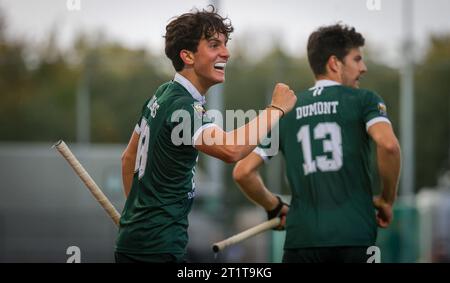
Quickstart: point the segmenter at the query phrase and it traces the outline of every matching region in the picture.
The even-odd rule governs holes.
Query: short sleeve
[[[264,161],[265,162],[267,162],[272,158],[277,155],[279,147],[279,139],[274,140],[275,137],[273,135],[271,131],[261,142],[253,151],[253,152],[261,157]]]
[[[139,136],[141,132],[140,124],[141,124],[143,114],[146,108],[150,101],[154,96],[150,97],[152,98],[147,99],[141,109],[140,118],[139,116],[138,122],[137,120],[134,130],[134,132],[136,132]]]
[[[387,113],[387,108],[383,100],[380,96],[373,92],[367,91],[364,95],[363,103],[362,107],[363,109],[362,113],[364,121],[366,126],[366,131],[371,126],[379,122],[383,122],[390,123]]]

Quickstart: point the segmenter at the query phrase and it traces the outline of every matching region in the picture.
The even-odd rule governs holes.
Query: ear
[[[334,56],[330,56],[329,60],[328,58],[327,67],[328,71],[332,72],[333,73],[339,73],[340,71],[342,62],[335,56],[333,55]]]
[[[180,57],[186,66],[187,65],[192,65],[194,62],[194,58],[193,53],[194,52],[184,49],[180,51]]]

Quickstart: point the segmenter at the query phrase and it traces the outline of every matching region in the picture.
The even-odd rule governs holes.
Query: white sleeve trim
[[[265,150],[259,147],[256,147],[253,151],[253,152],[261,157],[265,163],[269,161],[269,157],[265,151]]]
[[[202,132],[204,130],[211,127],[215,127],[220,128],[220,127],[213,123],[209,123],[202,126],[198,129],[197,130],[194,134],[192,138],[192,146],[195,147],[195,141],[198,139]]]
[[[135,131],[139,136],[141,132],[139,125],[137,123],[134,129],[134,133]]]
[[[370,120],[366,123],[366,130],[367,132],[369,128],[373,125],[380,122],[385,122],[391,124],[391,123],[388,118],[382,117],[376,117]]]

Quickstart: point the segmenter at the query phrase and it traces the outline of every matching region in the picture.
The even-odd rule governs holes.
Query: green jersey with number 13
[[[295,108],[280,121],[280,149],[285,157],[288,178],[292,191],[291,207],[287,219],[287,231],[285,248],[323,247],[330,246],[369,246],[375,244],[377,229],[374,208],[372,201],[373,183],[373,144],[366,130],[373,124],[379,122],[388,122],[385,105],[382,99],[371,91],[346,87],[330,81],[321,81],[316,86],[299,94]]]

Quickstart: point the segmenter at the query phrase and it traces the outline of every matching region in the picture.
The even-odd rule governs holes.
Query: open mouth
[[[221,63],[216,63],[214,66],[215,69],[218,70],[224,71],[226,66],[226,63],[224,62],[219,62]]]

